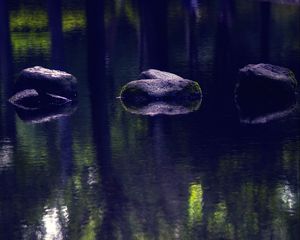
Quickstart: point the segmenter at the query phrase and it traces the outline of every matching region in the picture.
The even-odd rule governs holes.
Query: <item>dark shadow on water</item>
[[[167,70],[168,66],[168,37],[167,33],[168,29],[167,24],[167,20],[168,0],[154,0],[150,1],[139,1],[139,11],[141,20],[140,29],[140,37],[139,35],[140,43],[140,71],[151,68],[155,68],[161,70]]]
[[[261,56],[261,62],[269,62],[270,52],[270,43],[271,35],[270,37],[271,31],[270,33],[271,21],[271,3],[269,2],[261,2],[260,5],[261,26],[261,35],[260,33],[261,41],[261,50],[260,48]]]
[[[60,119],[62,118],[68,117],[70,116],[75,112],[77,108],[77,104],[75,103],[69,103],[59,106],[49,106],[44,108],[40,108],[35,110],[27,110],[20,108],[15,108],[16,112],[21,120],[27,123],[38,124],[55,120],[59,119],[61,120],[58,121],[64,121]],[[64,151],[67,149],[63,146],[60,150]],[[64,160],[66,159],[65,157]]]
[[[48,9],[49,23],[49,27],[51,38],[51,64],[53,69],[62,70],[64,70],[64,48],[63,41],[62,20],[62,0],[48,0]]]
[[[125,239],[131,239],[130,227],[127,226],[127,218],[124,218],[124,210],[126,202],[122,186],[112,164],[111,141],[108,108],[109,85],[105,77],[105,39],[104,16],[104,5],[103,1],[91,0],[86,3],[87,25],[88,51],[88,77],[90,93],[90,98],[92,114],[93,140],[96,150],[96,160],[99,167],[99,173],[101,181],[101,189],[103,193],[105,209],[103,215],[103,219],[101,225],[97,230],[97,239],[117,239],[117,233],[116,226],[121,230],[121,236]]]
[[[60,146],[61,171],[61,176],[62,184],[66,184],[73,171],[73,144],[72,127],[69,116],[76,111],[75,102],[74,104],[70,104],[64,108],[54,110],[52,117],[59,115],[60,117],[64,116],[65,117],[58,120],[58,135]],[[48,0],[47,5],[48,9],[49,27],[51,39],[51,68],[58,70],[65,70],[65,56],[63,36],[62,15],[62,0]]]
[[[0,99],[3,106],[4,111],[0,110],[3,115],[4,122],[1,125],[1,129],[0,134],[8,137],[12,136],[14,139],[15,133],[15,123],[13,109],[9,107],[7,100],[12,95],[13,91],[13,63],[12,52],[11,39],[9,27],[10,22],[9,21],[9,16],[8,1],[2,0],[0,3],[0,82],[0,89],[2,90],[1,99]]]
[[[241,123],[254,124],[260,124],[267,123],[271,121],[282,119],[288,116],[295,111],[297,106],[297,102],[296,95],[292,95],[288,97],[279,95],[274,96],[270,96],[266,93],[260,94],[256,93],[254,97],[250,90],[249,94],[245,93],[240,94],[235,97],[236,105],[238,110]]]
[[[187,54],[189,65],[189,71],[191,79],[195,79],[197,75],[197,71],[199,71],[199,48],[198,43],[199,39],[197,35],[198,31],[202,30],[198,28],[197,23],[197,18],[201,17],[196,15],[198,15],[200,10],[199,3],[198,1],[184,1],[187,9],[185,19],[186,17],[185,35],[186,33],[186,44]]]
[[[7,100],[13,93],[13,64],[12,53],[11,38],[9,28],[9,17],[8,0],[1,0],[0,3],[0,88],[1,92],[0,99],[0,149],[4,149],[5,151],[0,153],[1,160],[0,170],[1,193],[0,196],[0,239],[10,239],[14,236],[19,236],[19,229],[13,228],[20,225],[20,213],[11,210],[15,208],[13,202],[14,194],[14,190],[16,186],[15,179],[11,174],[2,174],[1,169],[6,167],[8,165],[13,164],[12,156],[9,149],[13,149],[13,147],[16,142],[16,137],[15,114],[12,106],[10,106]],[[7,160],[3,162],[6,157]]]

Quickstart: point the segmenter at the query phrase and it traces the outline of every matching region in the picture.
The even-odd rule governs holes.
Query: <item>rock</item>
[[[245,93],[240,91],[250,92],[248,90],[253,90],[252,94],[256,94],[258,92],[263,92],[267,94],[279,93],[280,95],[284,94],[293,95],[295,91],[297,84],[297,80],[296,82],[295,76],[291,70],[282,67],[276,66],[270,64],[266,64],[260,63],[262,64],[250,64],[239,70],[239,80],[236,93]]]
[[[195,111],[199,109],[201,104],[201,99],[196,99],[198,100],[190,101],[189,104],[182,105],[170,102],[165,102],[159,101],[151,102],[148,104],[140,106],[136,106],[128,105],[121,100],[122,104],[126,111],[127,111],[134,114],[145,115],[153,116],[158,115],[172,115],[187,114]]]
[[[240,113],[241,122],[250,123],[263,123],[286,116],[291,112],[290,109],[293,109],[296,99],[295,93],[297,84],[294,74],[289,69],[268,64],[259,64],[255,65],[251,64],[239,70],[239,74],[238,81],[235,92],[236,103]]]
[[[145,71],[144,71],[141,73],[139,78],[142,79],[167,79],[171,80],[175,79],[176,80],[183,79],[183,78],[175,74],[167,72],[154,69],[149,69]]]
[[[15,106],[19,108],[21,108],[25,110],[33,110],[42,108],[46,107],[50,105],[57,106],[63,105],[70,102],[71,100],[67,98],[51,94],[46,93],[45,95],[40,96],[40,94],[34,89],[27,89],[22,91],[18,92],[9,99],[8,101]]]
[[[39,123],[54,120],[72,114],[76,109],[76,101],[75,101],[77,94],[77,81],[75,77],[65,72],[55,70],[51,70],[38,66],[36,67],[24,69],[20,74],[15,83],[15,93],[9,100],[15,107],[17,113],[23,121],[33,123]]]
[[[130,82],[123,87],[121,91],[121,99],[125,102],[135,105],[145,105],[145,103],[156,101],[170,101],[184,103],[182,102],[193,100],[200,99],[202,94],[201,89],[198,83],[190,80],[182,79],[156,79],[148,80],[143,79]]]
[[[51,121],[59,118],[69,116],[74,113],[77,108],[76,101],[72,101],[64,97],[46,93],[46,94],[41,96],[36,90],[32,89],[27,89],[17,93],[9,99],[9,102],[13,104],[17,113],[21,120],[28,123],[39,123]]]
[[[54,70],[47,69],[39,66],[35,66],[35,67],[24,69],[20,74],[16,81],[15,86],[15,92],[19,92],[28,89],[33,89],[37,91],[40,96],[47,94],[51,94],[67,98],[71,100],[76,98],[77,94],[77,82],[76,78],[72,75],[62,71]]]
[[[289,69],[268,64],[259,64],[255,65],[251,64],[243,68],[239,71],[238,83],[235,90],[236,98],[238,102],[249,102],[251,105],[251,101],[257,101],[255,102],[266,101],[271,102],[273,105],[274,101],[279,102],[289,102],[295,99],[295,93],[297,82],[293,73]]]

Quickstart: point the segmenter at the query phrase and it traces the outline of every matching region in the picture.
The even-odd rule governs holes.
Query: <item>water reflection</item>
[[[68,214],[67,207],[65,206],[63,207],[62,208],[62,214],[59,214],[59,210],[56,208],[48,209],[46,206],[45,214],[42,219],[43,224],[44,234],[43,239],[48,240],[55,239],[60,240],[64,239],[63,233],[63,229],[61,225],[60,221],[64,221],[67,222],[68,220]],[[60,217],[61,215],[63,218],[62,220]]]
[[[295,208],[297,200],[296,197],[295,193],[292,192],[291,187],[289,183],[285,184],[287,185],[279,185],[277,189],[278,193],[281,195],[281,199],[283,204],[283,209],[284,207],[287,211],[291,211],[291,214],[296,213],[293,211],[297,210]]]
[[[130,1],[58,1],[39,2],[12,0],[10,12],[4,1],[0,1],[0,31],[1,101],[0,122],[0,239],[7,239],[296,239],[299,234],[299,109],[295,109],[289,116],[267,125],[240,125],[234,102],[233,93],[237,69],[250,62],[259,62],[265,59],[275,64],[291,67],[299,77],[299,6],[275,5],[258,1]],[[14,109],[6,104],[6,96],[10,96],[12,79],[22,68],[35,64],[64,69],[74,74],[79,80],[80,93],[77,112],[66,118],[35,125],[27,124],[15,117]],[[158,67],[199,81],[204,91],[204,101],[199,111],[186,115],[147,117],[126,112],[115,98],[123,85],[144,69],[150,67]]]
[[[125,100],[120,99],[120,101],[124,109],[128,112],[133,113],[131,114],[146,115],[150,116],[165,115],[176,115],[192,113],[193,112],[199,110],[200,106],[201,106],[202,98],[200,99],[187,101],[180,103],[181,102],[163,101],[153,101],[149,103],[143,104],[135,104]]]
[[[15,109],[17,114],[20,119],[27,123],[39,124],[71,116],[75,112],[77,108],[77,104],[75,103],[73,104],[65,104],[61,106],[49,106],[44,108],[40,108],[32,110],[28,110],[16,107]]]
[[[5,138],[3,142],[0,142],[0,172],[5,170],[13,165],[13,147],[8,139],[6,141]]]
[[[189,201],[188,216],[189,214],[189,221],[191,225],[196,224],[201,224],[203,216],[203,192],[202,185],[200,184],[198,184],[194,183],[196,184],[191,184],[189,191],[190,192]]]

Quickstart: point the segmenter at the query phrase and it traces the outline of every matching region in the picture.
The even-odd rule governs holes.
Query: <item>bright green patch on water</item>
[[[202,185],[200,184],[192,184],[189,189],[189,194],[190,192],[189,199],[189,206],[188,210],[189,222],[190,224],[199,223],[202,221],[202,215],[203,215],[202,211],[203,203],[203,192]]]

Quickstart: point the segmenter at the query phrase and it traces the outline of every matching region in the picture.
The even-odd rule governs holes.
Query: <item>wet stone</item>
[[[36,67],[29,68],[22,70],[17,79],[15,83],[15,93],[28,89],[33,89],[37,91],[41,95],[45,95],[46,93],[55,95],[67,98],[71,100],[77,98],[77,82],[76,78],[72,75],[68,73],[61,71],[56,70],[52,70],[38,66],[34,66]]]
[[[238,82],[236,86],[235,95],[236,103],[240,113],[241,122],[248,123],[264,123],[287,116],[293,111],[296,99],[295,91],[296,91],[297,82],[292,71],[286,68],[269,64],[250,64],[239,70]]]
[[[271,97],[269,98],[276,97],[283,98],[287,97],[294,96],[297,83],[295,76],[291,70],[279,66],[275,66],[270,64],[262,64],[250,64],[239,70],[238,82],[236,90],[236,95],[241,96],[252,96],[253,99],[257,94],[259,94]]]
[[[146,79],[142,80],[138,80],[130,82],[123,87],[121,91],[121,98],[126,102],[130,102],[136,104],[134,105],[142,104],[146,102],[157,101],[167,101],[182,102],[191,100],[200,99],[202,94],[201,89],[198,83],[190,80],[182,79],[174,80],[176,79],[155,79],[149,80]]]
[[[20,119],[27,123],[37,124],[38,123],[48,122],[72,115],[77,109],[77,105],[76,101],[72,101],[67,98],[51,94],[46,94],[41,96],[36,90],[32,89],[28,89],[18,92],[14,95],[8,100],[15,108],[15,110]]]
[[[15,106],[19,108],[30,110],[31,109],[35,109],[42,108],[46,107],[50,105],[55,106],[59,106],[71,102],[71,100],[67,98],[51,94],[46,94],[41,96],[35,89],[25,89],[25,90],[18,92],[9,99],[8,101]]]

